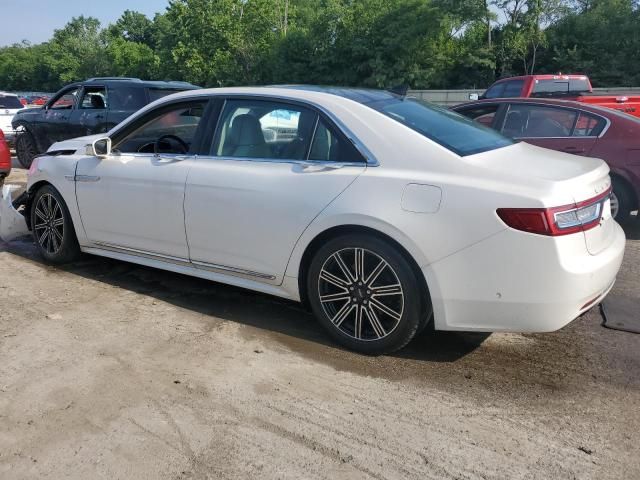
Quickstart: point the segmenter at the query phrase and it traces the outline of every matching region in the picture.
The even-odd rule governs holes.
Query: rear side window
[[[427,104],[415,99],[402,99],[401,98],[366,104],[372,108],[384,114],[461,156],[471,155],[511,145],[514,142],[495,131],[478,124],[468,118],[435,105]]]
[[[579,116],[574,129],[572,136],[577,137],[591,137],[600,135],[601,134],[606,124],[606,120],[601,117],[589,114],[584,112],[580,112]]]
[[[499,105],[484,105],[480,107],[468,108],[457,112],[473,120],[478,123],[487,127],[491,127],[492,126],[499,107]]]
[[[183,90],[176,89],[154,88],[149,88],[148,91],[149,99],[149,103],[172,94],[179,92]]]
[[[83,91],[83,95],[79,108],[84,109],[107,109],[107,93],[105,87],[84,87]]]
[[[109,94],[110,110],[137,111],[147,104],[145,89],[138,87],[111,87],[109,90]]]
[[[0,96],[0,108],[9,109],[19,109],[24,108],[17,96],[8,95],[6,96]]]

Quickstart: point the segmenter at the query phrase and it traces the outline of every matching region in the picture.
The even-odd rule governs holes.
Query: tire
[[[423,292],[411,266],[402,254],[388,242],[374,236],[363,234],[348,234],[330,240],[317,251],[311,261],[306,280],[307,292],[312,311],[321,324],[338,343],[351,350],[370,355],[390,353],[400,349],[412,340],[419,328],[425,324],[423,312]],[[364,266],[356,270],[356,258],[363,259],[357,263]]]
[[[53,264],[63,264],[75,260],[81,253],[69,211],[62,197],[57,190],[50,185],[45,185],[36,192],[31,207],[31,225],[34,239],[37,249],[46,262]]]
[[[613,178],[612,181],[612,196],[611,200],[612,214],[615,220],[620,223],[624,223],[630,220],[632,210],[638,209],[632,193],[625,183],[619,179]]]
[[[19,162],[24,168],[29,169],[33,160],[38,153],[35,140],[32,134],[25,130],[17,136],[15,146],[16,154]]]

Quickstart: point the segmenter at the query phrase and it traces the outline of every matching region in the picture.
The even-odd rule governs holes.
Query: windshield
[[[431,104],[427,104],[415,99],[394,98],[377,102],[367,103],[368,106],[384,114],[461,156],[467,156],[504,147],[513,144],[513,140],[507,138],[495,131],[478,124],[474,121],[441,107]]]
[[[0,108],[7,109],[20,109],[24,108],[17,96],[0,96]]]

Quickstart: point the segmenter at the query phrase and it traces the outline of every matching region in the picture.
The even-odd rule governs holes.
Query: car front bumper
[[[29,229],[27,225],[25,217],[18,211],[14,207],[11,192],[21,187],[14,185],[4,185],[2,188],[2,196],[0,199],[0,239],[6,242],[10,241],[21,236],[29,234]]]
[[[615,223],[610,245],[597,255],[591,255],[586,249],[583,235],[577,234],[560,237],[547,237],[519,232],[508,229],[422,269],[433,301],[435,328],[442,330],[533,332],[557,331],[600,302],[613,286],[623,258],[625,246],[625,236],[620,226]]]

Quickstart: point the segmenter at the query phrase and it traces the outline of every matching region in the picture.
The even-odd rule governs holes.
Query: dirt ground
[[[29,238],[9,244],[0,242],[0,479],[9,479],[521,479],[640,479],[640,336],[602,328],[600,311],[593,310],[557,333],[536,335],[504,334],[483,335],[444,333],[422,335],[397,355],[369,358],[336,348],[305,310],[290,302],[230,287],[120,262],[88,256],[66,268],[44,266]],[[630,228],[626,260],[614,291],[640,298],[640,226]],[[15,170],[13,181],[24,181],[24,171]]]

